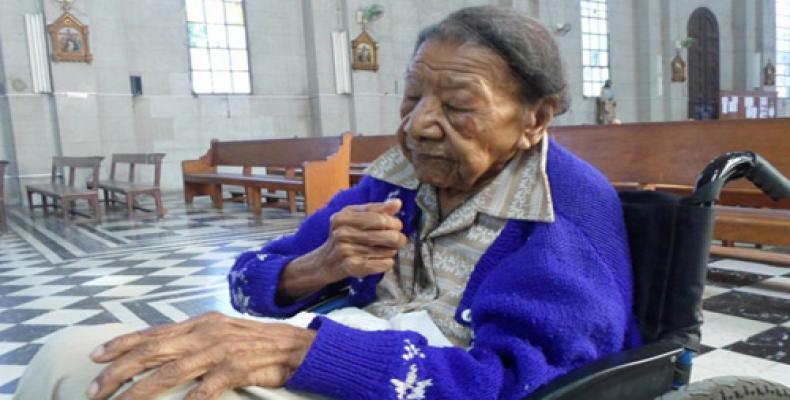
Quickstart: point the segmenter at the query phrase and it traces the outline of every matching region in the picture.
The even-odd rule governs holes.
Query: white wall
[[[192,96],[189,78],[185,13],[182,0],[76,0],[73,13],[91,28],[92,64],[51,63],[55,95],[34,95],[31,90],[23,14],[44,11],[49,24],[61,14],[57,2],[49,0],[0,0],[0,158],[13,160],[11,175],[23,177],[7,180],[10,201],[18,198],[16,189],[49,173],[51,155],[110,155],[114,152],[166,152],[163,184],[166,190],[180,190],[180,161],[198,157],[208,148],[209,140],[334,135],[344,130],[375,134],[393,133],[399,121],[398,110],[403,88],[403,75],[420,29],[462,6],[496,3],[535,16],[550,27],[570,23],[573,29],[565,36],[555,36],[565,59],[572,98],[571,111],[557,119],[556,124],[594,124],[594,100],[582,98],[580,18],[577,0],[247,0],[246,7],[253,94],[233,96]],[[612,78],[618,102],[618,117],[625,122],[686,119],[687,84],[669,82],[669,62],[674,55],[673,42],[686,36],[687,19],[697,7],[707,6],[716,16],[720,29],[721,89],[748,89],[761,68],[748,63],[756,52],[773,59],[773,0],[609,0]],[[355,10],[376,3],[384,6],[384,17],[370,25],[371,35],[380,42],[379,72],[357,71],[352,72],[353,96],[335,94],[330,32],[345,29],[353,39],[361,30],[354,20]],[[129,92],[129,75],[141,75],[145,95],[132,98]],[[780,112],[790,116],[790,102],[780,102]],[[65,92],[89,93],[87,98],[66,97]]]

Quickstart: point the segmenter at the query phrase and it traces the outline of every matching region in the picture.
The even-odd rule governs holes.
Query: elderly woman
[[[427,312],[428,320],[447,340],[444,346],[433,345],[416,330],[360,330],[326,317],[315,317],[304,327],[211,314],[180,323],[121,336],[101,346],[91,355],[94,361],[109,364],[88,389],[89,397],[102,400],[121,390],[121,398],[150,399],[169,388],[199,378],[189,389],[188,399],[213,399],[232,388],[253,386],[282,387],[343,399],[519,399],[560,375],[633,344],[636,338],[631,311],[631,280],[628,249],[618,195],[599,173],[545,136],[550,120],[567,109],[566,84],[558,50],[549,32],[534,20],[493,6],[462,9],[421,32],[407,76],[398,135],[400,144],[375,161],[359,185],[338,195],[323,209],[306,219],[296,233],[239,256],[228,278],[234,307],[247,314],[282,318],[292,316],[348,286],[347,302],[385,320],[397,315]],[[124,382],[146,370],[152,373],[119,391]]]

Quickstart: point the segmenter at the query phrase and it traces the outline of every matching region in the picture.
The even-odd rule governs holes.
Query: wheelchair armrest
[[[305,310],[319,314],[325,315],[334,310],[351,306],[348,295],[349,289],[345,288],[339,292],[309,307]]]
[[[666,341],[659,341],[636,348],[617,353],[582,367],[552,381],[529,396],[526,400],[556,400],[589,399],[603,400],[610,399],[652,399],[671,390],[675,361],[684,348],[680,345]]]

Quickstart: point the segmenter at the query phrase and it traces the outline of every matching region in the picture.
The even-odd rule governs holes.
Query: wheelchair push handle
[[[754,168],[750,169],[746,174],[747,178],[765,193],[773,199],[777,201],[790,196],[790,180],[784,176],[772,165],[766,160],[757,154],[754,154],[755,160]]]
[[[694,193],[683,202],[693,205],[711,206],[718,200],[722,188],[730,181],[744,177],[748,179],[775,201],[790,196],[790,181],[769,162],[754,152],[728,152],[716,158],[707,165],[698,178]]]

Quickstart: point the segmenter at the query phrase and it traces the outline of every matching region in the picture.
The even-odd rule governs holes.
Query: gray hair
[[[512,10],[493,6],[465,7],[451,14],[443,20],[422,30],[415,45],[415,52],[426,41],[430,39],[448,40],[463,43],[474,43],[488,48],[498,53],[507,63],[514,74],[522,84],[522,95],[527,102],[533,102],[548,96],[556,96],[558,107],[554,115],[562,114],[569,108],[570,100],[567,90],[567,83],[564,69],[557,45],[550,32],[537,20]]]

